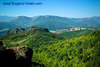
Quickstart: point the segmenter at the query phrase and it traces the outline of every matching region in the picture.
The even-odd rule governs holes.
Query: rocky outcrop
[[[5,48],[8,50],[9,49],[13,50],[16,54],[26,59],[31,59],[33,53],[32,49],[24,46],[21,46],[17,47],[11,47]]]
[[[18,47],[12,47],[4,48],[1,50],[2,47],[4,47],[2,43],[2,41],[0,41],[0,66],[5,67],[31,67],[32,63],[31,60],[33,52],[32,49],[24,46]]]
[[[21,47],[9,47],[5,49],[8,50],[13,50],[16,55],[16,59],[17,65],[23,66],[26,67],[30,67],[31,65],[31,60],[33,52],[32,49],[24,46],[19,46]]]
[[[32,27],[27,31],[32,31],[30,32],[34,31],[32,32],[38,32],[43,31],[44,32],[48,32],[50,31],[46,28],[40,28],[36,27]],[[16,34],[18,32],[22,32],[26,30],[23,28],[16,28],[14,29],[10,31],[9,30],[7,34]]]
[[[22,32],[26,30],[23,28],[16,28],[10,31],[10,35],[11,33],[16,34],[18,32]]]
[[[81,30],[81,28],[80,27],[76,27],[75,30]]]
[[[70,31],[74,31],[74,29],[70,29]]]
[[[32,27],[27,31],[38,31],[36,30],[41,31],[48,32],[50,31],[46,28],[42,28]]]
[[[77,28],[71,28],[70,31],[82,30],[81,29],[80,27],[75,27]]]

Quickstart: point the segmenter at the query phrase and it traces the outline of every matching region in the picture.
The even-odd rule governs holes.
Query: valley
[[[68,18],[64,17],[45,15],[47,16],[40,16],[32,17],[19,16],[15,18],[12,19],[12,20],[8,18],[10,20],[5,22],[0,22],[0,44],[0,52],[2,55],[0,55],[0,59],[1,58],[3,57],[3,61],[7,61],[5,62],[3,63],[9,63],[9,65],[13,63],[14,64],[18,67],[20,64],[25,67],[26,65],[29,67],[100,67],[100,24],[99,19],[100,17],[82,18],[76,18],[78,19],[72,18]],[[9,52],[14,55],[9,56],[10,55],[8,50],[11,49]],[[9,62],[8,61],[12,56],[12,60]],[[14,54],[13,54],[12,49],[14,52]],[[3,54],[5,56],[2,56]],[[25,53],[26,52],[28,53]],[[28,62],[30,63],[27,63]]]
[[[56,31],[60,29],[60,30],[67,29],[69,30],[77,27],[86,28],[92,29],[95,28],[99,28],[100,26],[100,22],[99,21],[100,17],[98,16],[96,16],[88,18],[73,18],[63,17],[48,15],[43,15],[45,16],[40,16],[30,17],[22,16],[14,17],[4,16],[0,16],[0,26],[1,24],[0,29],[0,35],[6,34],[4,33],[7,32],[9,30],[16,28],[25,28],[27,31],[31,26],[38,27],[47,28],[51,31]],[[8,30],[5,30],[6,29]]]

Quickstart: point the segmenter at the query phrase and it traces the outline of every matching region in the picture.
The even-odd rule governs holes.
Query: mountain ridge
[[[15,18],[14,18],[11,20],[6,22],[1,23],[3,22],[0,23],[4,24],[4,23],[7,24],[0,27],[4,27],[1,29],[0,30],[1,30],[6,28],[10,30],[12,30],[10,28],[6,26],[8,24],[5,23],[13,24],[16,25],[15,28],[19,28],[19,27],[27,29],[32,26],[38,27],[42,27],[47,28],[50,30],[66,29],[68,29],[76,27],[91,28],[99,28],[100,26],[100,22],[99,21],[100,17],[98,16],[96,16],[88,18],[71,18],[63,17],[48,15],[45,15],[41,16],[30,17],[24,16],[19,16]]]

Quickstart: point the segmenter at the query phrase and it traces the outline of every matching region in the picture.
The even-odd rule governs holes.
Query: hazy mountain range
[[[74,27],[78,27],[91,28],[96,28],[100,27],[100,16],[96,16],[88,18],[71,18],[63,17],[55,16],[47,15],[43,15],[45,16],[40,16],[30,17],[22,16],[14,17],[4,16],[0,16],[0,35],[7,31],[8,30],[10,30],[14,28],[23,28],[27,29],[32,26],[41,27],[48,28],[50,30],[65,29],[69,29]]]
[[[0,14],[0,22],[6,22],[15,18],[16,17],[8,16],[1,16]]]

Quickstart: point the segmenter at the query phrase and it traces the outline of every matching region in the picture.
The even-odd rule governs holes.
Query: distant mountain
[[[48,28],[50,30],[67,29],[68,29],[76,27],[92,28],[99,28],[100,26],[100,17],[99,16],[95,16],[90,18],[69,18],[65,17],[53,16],[49,15],[45,15],[43,16],[39,16],[29,17],[23,16],[19,16],[15,18],[13,16],[13,19],[12,17],[10,21],[10,18],[8,22],[7,20],[8,27],[7,25],[4,25],[0,26],[0,27],[4,27],[2,28],[0,28],[0,30],[5,29],[5,28],[10,29],[9,27],[9,23],[11,28],[12,27],[13,29],[13,25],[15,29],[16,26],[18,28],[19,27],[27,29],[31,27],[32,26],[39,27]],[[2,19],[1,16],[0,19]],[[6,20],[6,17],[5,18]]]
[[[0,22],[0,35],[2,35],[7,32],[7,31],[12,29],[14,28],[18,28],[20,27],[12,23],[4,22]]]
[[[66,28],[70,28],[74,25],[76,24],[69,19],[64,17],[54,16],[46,15],[48,16],[39,16],[32,19],[33,24],[34,22],[33,26],[44,27],[48,28],[49,30],[62,29]]]
[[[9,21],[9,23],[12,23],[21,27],[27,27],[28,25],[28,23],[30,23],[32,18],[24,16],[19,16]]]
[[[63,29],[67,29],[75,27],[79,26],[78,27],[94,28],[100,27],[100,22],[99,21],[100,17],[96,17],[86,18],[69,18],[56,16],[46,15],[44,16],[37,16],[31,17],[19,16],[9,21],[9,23],[13,23],[18,26],[25,28],[31,27],[32,26],[41,27],[48,28],[50,30]]]
[[[82,23],[82,22],[86,24],[87,23],[91,24],[89,23],[95,24],[99,23],[94,20],[90,18],[81,18],[83,19],[79,19],[74,22],[81,23]]]
[[[72,21],[76,21],[82,18],[68,18]]]
[[[96,21],[90,18],[83,18],[75,21],[79,26],[84,27],[94,27],[98,25],[99,23]]]
[[[95,16],[93,17],[90,18],[100,23],[100,16]]]
[[[16,17],[6,16],[0,16],[0,22],[6,22],[11,20],[15,18]]]
[[[51,16],[47,15],[48,16],[39,16],[32,18],[27,17],[23,16],[21,16],[17,17],[10,21],[8,22],[10,23],[14,23],[15,25],[19,25],[20,27],[24,27],[24,28],[32,26],[43,27],[45,27],[49,29],[50,30],[61,29],[65,28],[69,28],[73,27],[74,24],[75,26],[75,23],[69,19],[67,18],[55,16]],[[71,25],[72,25],[73,26],[71,26]]]

